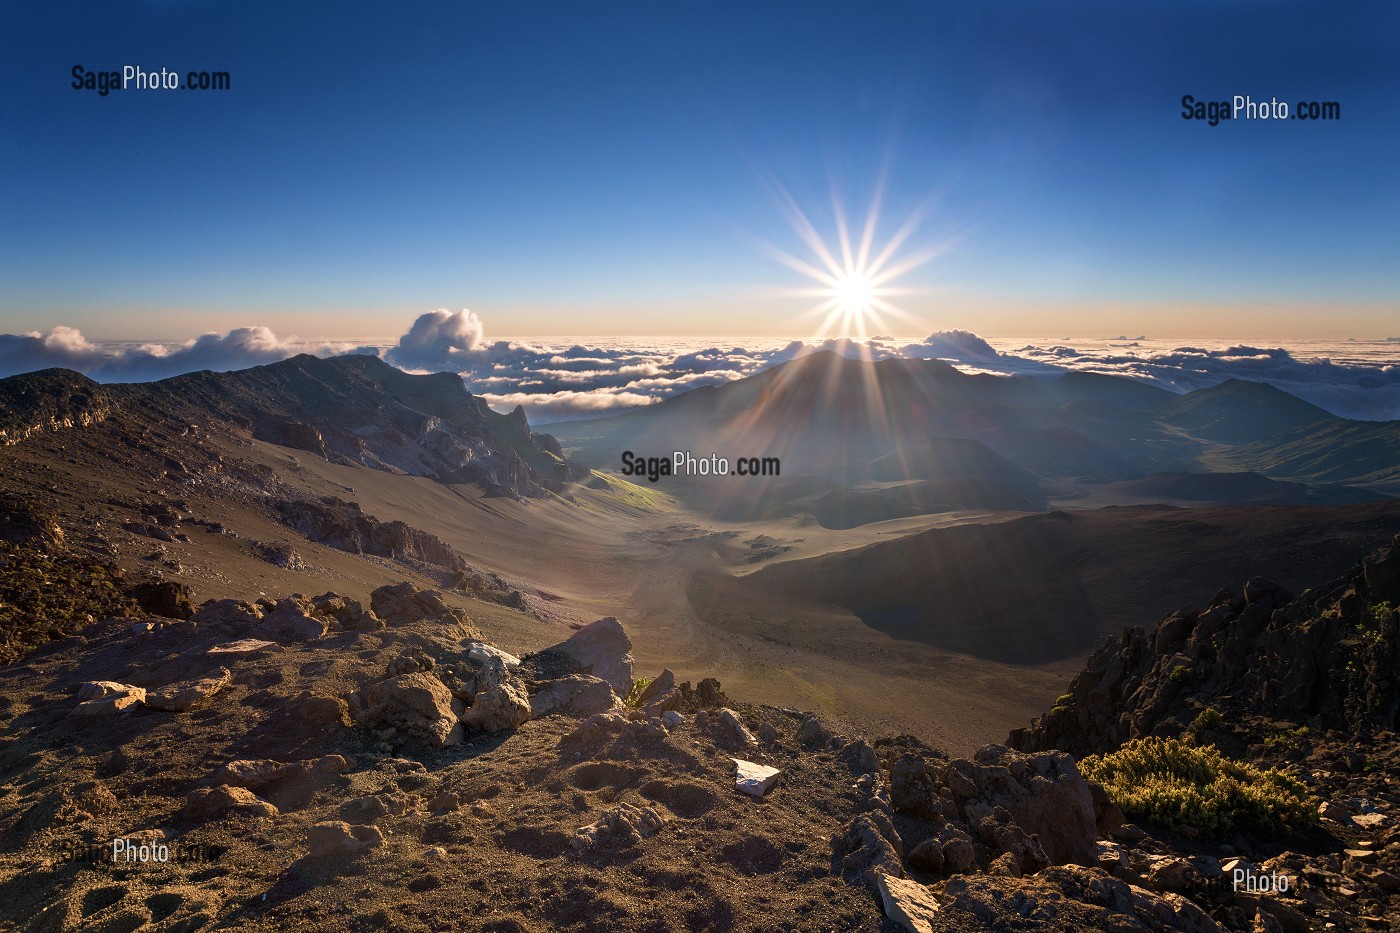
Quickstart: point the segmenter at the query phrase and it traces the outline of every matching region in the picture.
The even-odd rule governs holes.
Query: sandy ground
[[[837,531],[794,518],[744,524],[700,518],[674,500],[660,495],[651,508],[634,508],[587,489],[575,490],[576,502],[483,498],[477,489],[331,464],[307,454],[258,444],[258,457],[295,459],[309,488],[333,488],[374,516],[398,519],[442,537],[470,561],[546,596],[553,612],[579,622],[617,615],[631,635],[640,675],[671,668],[680,680],[718,677],[732,696],[816,711],[846,729],[865,734],[909,733],[953,752],[1000,740],[1051,704],[1078,667],[1078,661],[1040,667],[1003,665],[890,638],[853,619],[794,614],[780,606],[727,602],[724,582],[768,564],[831,553],[941,527],[1008,520],[1022,513],[978,510],[900,519]],[[503,645],[526,650],[557,640],[557,628],[537,634],[531,622],[508,610],[469,607],[482,628]]]

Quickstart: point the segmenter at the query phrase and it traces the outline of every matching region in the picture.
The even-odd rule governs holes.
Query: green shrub
[[[641,677],[634,681],[630,690],[627,696],[624,700],[624,707],[634,709],[639,707],[642,695],[649,686],[653,682],[652,678]]]
[[[1189,665],[1179,664],[1169,670],[1169,679],[1173,682],[1179,683],[1187,679],[1192,674],[1192,669]]]
[[[1073,698],[1072,694],[1066,693],[1057,697],[1055,704],[1057,706],[1066,706]]]
[[[1224,717],[1219,711],[1212,707],[1206,707],[1197,716],[1192,725],[1193,731],[1199,732],[1222,725],[1224,721]]]
[[[1169,827],[1189,825],[1207,833],[1223,833],[1245,828],[1287,832],[1316,821],[1318,803],[1297,779],[1277,769],[1264,769],[1225,758],[1217,748],[1156,737],[1134,740],[1115,753],[1083,758],[1079,768],[1086,778],[1101,783],[1112,801],[1131,819]]]

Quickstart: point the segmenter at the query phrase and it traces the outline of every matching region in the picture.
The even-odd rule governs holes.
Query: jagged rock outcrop
[[[909,852],[910,863],[931,874],[954,874],[972,871],[1001,871],[1018,876],[1036,872],[1051,864],[1095,864],[1098,817],[1094,795],[1070,756],[1062,753],[1022,754],[997,744],[981,748],[973,759],[947,759],[935,752],[911,749],[890,761],[890,804],[895,813],[916,820],[927,836]]]
[[[1400,727],[1400,617],[1393,608],[1400,603],[1400,540],[1367,556],[1349,575],[1295,597],[1267,580],[1251,579],[1237,592],[1222,589],[1205,610],[1170,614],[1151,631],[1138,627],[1127,630],[1096,651],[1055,708],[1027,728],[1013,731],[1007,744],[1025,750],[1056,748],[1080,755],[1111,750],[1138,736],[1180,736],[1207,707],[1228,717],[1233,711],[1363,734]]]

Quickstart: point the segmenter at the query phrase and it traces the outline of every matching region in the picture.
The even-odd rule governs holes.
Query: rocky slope
[[[1262,577],[1250,580],[1238,591],[1222,589],[1204,610],[1172,613],[1151,630],[1132,627],[1097,650],[1056,707],[1029,729],[1012,734],[1011,744],[1027,749],[1056,748],[1082,754],[1111,750],[1140,735],[1179,736],[1209,707],[1230,720],[1246,715],[1307,725],[1310,729],[1345,731],[1362,739],[1400,727],[1400,618],[1393,607],[1400,604],[1400,537],[1395,543],[1371,553],[1348,575],[1295,597]]]
[[[1083,777],[1072,754],[986,745],[970,757],[952,757],[905,735],[872,741],[834,733],[817,718],[728,699],[716,683],[678,684],[667,670],[651,681],[635,679],[630,640],[615,619],[582,627],[555,647],[518,659],[487,643],[468,614],[407,583],[378,588],[365,603],[332,593],[250,602],[211,601],[180,618],[140,614],[112,617],[0,671],[0,930],[384,929],[842,930],[981,931],[1095,929],[1166,931],[1392,929],[1400,906],[1400,826],[1390,781],[1400,763],[1382,667],[1364,667],[1377,689],[1348,689],[1335,698],[1240,687],[1240,714],[1200,731],[1236,754],[1266,758],[1302,772],[1323,800],[1321,823],[1295,836],[1247,833],[1226,840],[1127,822],[1104,790]],[[1226,629],[1307,624],[1278,589],[1252,582],[1240,598],[1221,596]],[[1369,559],[1344,587],[1305,605],[1324,609],[1393,593],[1395,567],[1387,549]],[[1283,872],[1295,880],[1289,892],[1234,890],[1234,871]],[[1246,711],[1313,710],[1313,733],[1281,733],[1282,725]],[[1297,653],[1259,662],[1280,676],[1303,678]],[[1162,714],[1129,727],[1163,730],[1184,720],[1168,700]],[[1180,615],[1165,620],[1163,647],[1187,646]],[[1012,742],[1030,749],[1043,741],[1043,726]],[[1380,629],[1385,651],[1394,652],[1395,628]]]
[[[410,375],[371,356],[349,356],[326,359],[303,355],[276,363],[228,373],[203,371],[152,383],[102,386],[72,371],[48,370],[0,379],[0,439],[12,444],[41,433],[86,427],[119,415],[138,436],[160,425],[244,430],[259,440],[312,452],[326,459],[454,482],[474,482],[499,495],[540,496],[565,481],[568,470],[557,443],[549,436],[532,433],[521,409],[501,416],[466,390],[460,377],[450,374]]]

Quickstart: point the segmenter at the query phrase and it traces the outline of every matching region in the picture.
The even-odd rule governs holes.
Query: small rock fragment
[[[263,800],[246,788],[224,784],[211,788],[200,788],[191,793],[187,798],[183,813],[185,818],[196,819],[217,815],[231,809],[246,811],[259,816],[275,817],[279,814],[277,807],[267,801]]]
[[[933,918],[942,907],[930,889],[921,883],[907,879],[898,878],[882,872],[877,875],[877,885],[884,913],[891,920],[912,933],[933,933]]]
[[[384,845],[383,833],[375,826],[352,825],[342,821],[325,821],[312,826],[308,832],[309,854],[314,857],[353,855],[370,848],[375,848]]]
[[[762,797],[774,786],[781,773],[780,769],[741,759],[731,758],[736,766],[736,789],[757,797]]]

